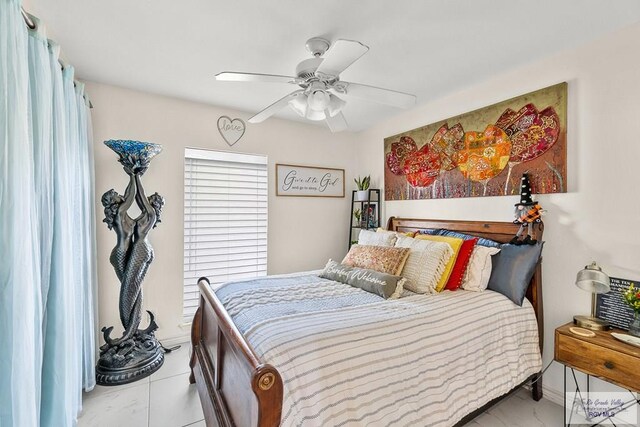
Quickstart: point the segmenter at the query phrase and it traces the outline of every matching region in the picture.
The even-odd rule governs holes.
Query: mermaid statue
[[[153,249],[148,239],[149,232],[161,222],[160,216],[165,201],[157,192],[147,198],[140,178],[148,168],[150,160],[161,151],[161,145],[135,141],[109,140],[104,143],[119,155],[119,160],[130,179],[123,197],[112,189],[104,193],[102,199],[107,227],[115,231],[117,238],[116,244],[111,253],[110,260],[120,284],[119,315],[124,331],[120,338],[110,338],[114,327],[102,328],[105,343],[101,348],[100,358],[96,368],[97,383],[103,385],[116,385],[129,383],[145,377],[159,369],[164,360],[163,350],[153,333],[158,328],[152,313],[148,312],[150,319],[149,326],[143,330],[139,329],[143,312],[142,306],[143,302],[142,284],[154,256]],[[135,200],[141,214],[134,219],[127,213]]]

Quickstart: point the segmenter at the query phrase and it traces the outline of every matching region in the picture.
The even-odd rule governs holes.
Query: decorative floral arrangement
[[[361,215],[361,211],[360,209],[356,209],[354,212],[354,217],[355,217],[357,222],[360,223]]]
[[[623,294],[624,301],[633,309],[636,315],[640,315],[640,288],[636,288],[632,283],[627,290]]]

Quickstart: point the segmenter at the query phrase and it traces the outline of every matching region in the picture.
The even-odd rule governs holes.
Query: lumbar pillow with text
[[[402,293],[404,284],[407,280],[402,277],[365,269],[343,265],[330,259],[319,277],[343,283],[380,296],[386,299],[394,299],[399,298]]]
[[[436,289],[439,282],[445,271],[448,262],[453,255],[453,251],[447,243],[415,239],[410,237],[398,236],[396,243],[396,247],[400,247],[409,248],[410,252],[401,275],[408,279],[405,288],[416,293],[437,293]]]
[[[396,233],[390,232],[378,232],[362,229],[358,236],[358,245],[380,246],[393,247],[395,243],[396,239]]]
[[[368,269],[393,275],[400,275],[406,260],[409,255],[409,249],[401,248],[378,246],[372,246],[356,244],[352,246],[350,250],[343,260],[342,264],[353,267]]]

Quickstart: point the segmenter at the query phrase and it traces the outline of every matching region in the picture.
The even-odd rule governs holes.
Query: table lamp
[[[574,316],[574,323],[580,327],[595,330],[605,330],[609,329],[609,323],[596,317],[596,294],[606,293],[610,291],[610,279],[594,261],[582,270],[578,272],[575,285],[584,290],[592,293],[591,316],[578,315]]]

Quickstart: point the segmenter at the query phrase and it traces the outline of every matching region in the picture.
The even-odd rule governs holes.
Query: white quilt
[[[227,285],[216,291],[248,341],[263,361],[277,367],[285,385],[281,426],[451,426],[467,414],[508,391],[541,369],[536,317],[528,300],[520,307],[496,292],[447,291],[436,295],[414,295],[395,300],[386,300],[358,289],[311,275],[294,277],[266,279]]]

